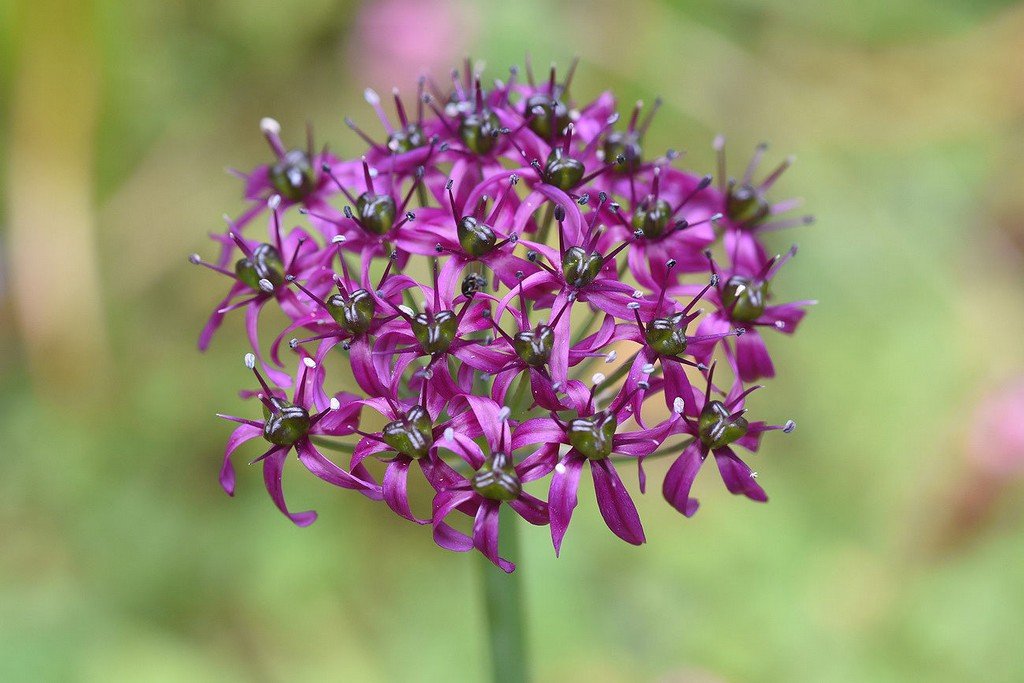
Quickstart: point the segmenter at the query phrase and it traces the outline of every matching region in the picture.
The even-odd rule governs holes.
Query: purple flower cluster
[[[744,401],[775,370],[763,334],[794,332],[811,301],[772,304],[771,283],[793,253],[770,257],[760,238],[769,231],[809,222],[807,217],[787,217],[796,201],[771,202],[766,195],[790,161],[757,180],[763,145],[738,180],[726,174],[723,140],[717,139],[718,174],[700,176],[674,167],[678,153],[652,154],[645,137],[658,106],[637,105],[621,120],[610,92],[582,105],[569,92],[575,63],[563,80],[553,67],[547,80],[511,76],[486,88],[469,65],[445,88],[424,77],[412,107],[395,92],[393,116],[373,90],[364,93],[383,130],[369,133],[345,119],[368,147],[360,159],[343,159],[314,149],[310,133],[305,148],[287,148],[275,120],[260,123],[276,159],[243,176],[249,209],[213,237],[221,247],[216,260],[190,259],[227,277],[228,289],[200,335],[204,350],[227,314],[244,315],[251,348],[244,361],[256,376],[245,396],[262,403],[261,418],[221,416],[238,424],[228,441],[219,481],[230,495],[236,483],[231,457],[241,444],[262,437],[270,447],[260,456],[267,490],[277,507],[300,527],[315,521],[315,512],[291,512],[282,493],[282,471],[291,451],[309,472],[332,485],[357,491],[416,524],[431,525],[436,544],[456,552],[476,549],[507,572],[515,566],[498,554],[499,508],[504,504],[531,524],[549,526],[556,554],[571,521],[584,464],[588,464],[600,513],[611,532],[633,545],[646,540],[639,515],[617,468],[635,462],[640,491],[645,491],[645,459],[673,455],[662,489],[667,502],[688,517],[698,509],[690,489],[703,462],[712,455],[728,491],[762,502],[767,496],[735,447],[757,451],[763,432],[794,427],[747,420]],[[410,471],[434,492],[432,510],[418,514],[410,503]],[[260,316],[270,303],[278,324],[274,336],[264,334]],[[360,390],[331,392],[332,384]]]

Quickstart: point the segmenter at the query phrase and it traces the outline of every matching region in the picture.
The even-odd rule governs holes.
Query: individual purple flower
[[[317,249],[310,234],[298,227],[282,238],[279,214],[279,199],[276,194],[269,202],[273,214],[274,231],[273,244],[245,239],[231,232],[228,237],[241,252],[243,256],[235,262],[234,271],[205,261],[197,253],[188,257],[191,263],[204,266],[230,278],[233,282],[227,294],[214,309],[200,335],[198,348],[205,351],[227,313],[239,309],[245,309],[246,328],[252,349],[258,359],[263,363],[258,334],[260,313],[269,301],[276,300],[288,315],[301,315],[302,306],[287,286],[288,279],[320,266],[325,254]],[[288,382],[288,375],[262,364],[275,381],[284,384]]]
[[[625,205],[609,204],[601,218],[610,225],[599,246],[626,240],[630,242],[628,261],[630,273],[645,287],[658,288],[669,274],[663,265],[670,259],[678,264],[678,272],[690,273],[708,270],[704,250],[716,240],[712,224],[721,217],[706,196],[711,176],[701,178],[656,164],[651,171],[650,187],[635,182],[635,176],[630,176],[626,188],[621,187],[623,181],[617,181],[615,191],[627,191]]]
[[[657,449],[667,435],[670,422],[654,427],[628,432],[620,431],[622,425],[633,417],[632,395],[621,391],[606,409],[597,409],[594,396],[604,378],[598,375],[586,403],[574,406],[575,417],[565,421],[556,414],[524,421],[516,429],[512,439],[513,450],[529,445],[544,444],[545,456],[555,458],[559,444],[569,448],[555,466],[548,495],[552,541],[557,555],[577,503],[577,491],[583,464],[589,462],[599,509],[609,529],[617,536],[636,546],[646,541],[639,515],[611,460],[613,454],[634,458],[644,457]]]
[[[432,140],[445,129],[438,122],[424,120],[423,101],[425,78],[418,81],[416,114],[415,119],[410,118],[396,87],[392,92],[398,123],[394,125],[384,110],[380,97],[373,89],[367,88],[364,92],[364,99],[372,107],[387,135],[385,142],[376,141],[361,129],[349,117],[345,119],[346,124],[364,140],[370,147],[366,155],[367,161],[374,167],[400,176],[413,174],[417,168],[427,164],[434,151]]]
[[[285,502],[282,486],[283,467],[288,454],[294,448],[301,463],[317,477],[336,486],[357,491],[373,499],[381,499],[381,490],[377,484],[352,475],[332,462],[317,449],[311,440],[313,436],[343,436],[353,433],[359,418],[360,404],[352,394],[338,393],[322,410],[318,408],[309,385],[309,372],[317,366],[311,358],[303,357],[291,402],[280,392],[271,388],[255,367],[256,357],[250,353],[245,356],[245,365],[254,372],[262,391],[256,394],[264,407],[264,421],[226,415],[218,416],[239,424],[228,440],[220,475],[220,484],[229,495],[233,495],[236,477],[230,456],[244,443],[261,436],[272,446],[249,464],[262,462],[265,485],[275,505],[297,526],[307,526],[317,519],[314,511],[291,512]]]
[[[451,214],[443,217],[433,215],[422,222],[423,228],[436,235],[435,253],[449,255],[439,275],[439,286],[442,296],[454,296],[456,287],[468,265],[475,263],[484,266],[505,286],[514,286],[517,282],[516,273],[537,271],[537,267],[512,253],[520,237],[515,232],[505,235],[497,233],[494,226],[509,223],[518,202],[514,192],[519,177],[510,173],[505,186],[491,208],[487,212],[487,195],[474,192],[470,199],[474,208],[468,211],[469,205],[458,206],[452,188],[453,182],[449,181],[446,187]],[[477,189],[487,186],[482,184]]]
[[[759,502],[767,502],[767,495],[756,480],[757,474],[730,448],[734,444],[755,452],[759,447],[761,435],[768,431],[779,430],[789,433],[796,427],[791,420],[784,425],[769,425],[764,422],[749,422],[745,417],[744,399],[759,386],[744,389],[737,381],[724,400],[712,399],[714,368],[713,364],[708,372],[705,393],[692,410],[681,396],[672,397],[676,405],[673,433],[688,434],[692,439],[668,470],[663,483],[663,495],[671,505],[688,517],[696,513],[699,503],[690,493],[693,482],[701,466],[709,454],[713,455],[726,488],[733,494],[742,495]]]
[[[479,437],[483,430],[471,410],[456,413],[442,422],[437,419],[446,406],[446,401],[428,398],[427,383],[422,381],[419,401],[411,404],[391,396],[367,399],[361,402],[390,420],[378,433],[356,432],[363,437],[353,451],[352,468],[362,468],[364,459],[372,456],[388,463],[382,482],[383,501],[397,514],[411,521],[421,524],[431,523],[430,519],[422,519],[414,516],[408,498],[408,474],[413,462],[417,463],[427,481],[436,489],[455,485],[461,477],[437,453],[438,444],[446,430],[456,430],[470,438]]]
[[[789,199],[774,203],[768,199],[767,194],[773,186],[794,161],[795,157],[789,156],[759,182],[753,180],[767,147],[766,143],[759,143],[743,175],[739,180],[728,176],[726,171],[725,138],[720,135],[715,138],[713,146],[717,157],[717,183],[720,210],[724,215],[722,223],[725,228],[723,242],[727,252],[743,259],[764,261],[769,258],[759,239],[766,233],[813,223],[814,217],[810,215],[787,218],[779,217],[801,205],[801,199]]]
[[[408,188],[403,189],[403,178],[393,173],[381,177],[364,156],[362,160],[364,191],[355,196],[342,181],[325,166],[325,171],[351,204],[343,208],[343,217],[339,219],[323,213],[306,211],[314,222],[320,223],[321,230],[332,237],[343,236],[346,249],[357,254],[364,261],[377,256],[386,256],[397,248],[405,259],[409,253],[429,253],[434,245],[422,239],[422,232],[414,228],[416,214],[410,210],[410,203],[422,183],[425,170],[423,166],[418,167]],[[434,153],[432,143],[427,155]]]
[[[716,334],[723,338],[737,326],[746,332],[736,338],[735,348],[725,344],[726,353],[734,359],[740,377],[745,383],[775,376],[775,369],[759,328],[771,328],[786,334],[793,334],[806,313],[806,308],[816,302],[812,300],[804,300],[778,305],[769,305],[770,283],[779,270],[796,252],[795,245],[786,254],[762,261],[752,262],[738,255],[729,271],[720,274],[713,260],[711,264],[712,273],[718,277],[710,298],[717,307],[703,319],[698,328],[698,334],[712,339]],[[715,343],[702,343],[700,349],[694,348],[694,354],[704,362],[708,362]]]
[[[512,572],[516,565],[498,555],[500,505],[506,504],[530,524],[543,525],[548,523],[547,503],[523,491],[523,485],[546,475],[550,470],[547,456],[539,451],[515,464],[513,454],[511,431],[508,418],[511,411],[486,398],[467,396],[471,409],[482,428],[487,447],[486,451],[469,436],[451,427],[445,430],[439,446],[454,453],[472,469],[472,476],[458,475],[458,480],[438,490],[433,502],[434,539],[441,547],[458,552],[465,552],[475,548],[505,572]],[[474,516],[472,538],[455,529],[444,520],[458,509]]]

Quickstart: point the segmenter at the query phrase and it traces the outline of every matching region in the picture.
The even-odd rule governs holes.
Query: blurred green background
[[[389,0],[385,2],[192,0],[6,0],[0,3],[0,249],[0,681],[477,681],[487,668],[476,559],[434,549],[428,532],[290,469],[285,488],[296,509],[319,509],[320,522],[296,530],[271,506],[256,470],[242,470],[236,498],[223,496],[215,479],[228,427],[212,414],[240,410],[242,326],[230,320],[205,356],[193,344],[222,283],[186,264],[189,251],[211,252],[204,235],[242,207],[239,184],[223,167],[248,168],[269,159],[257,120],[273,114],[293,142],[307,119],[341,153],[359,149],[342,116],[373,125],[362,87],[411,89],[421,68],[442,76],[467,53],[486,61],[492,78],[530,52],[539,64],[582,56],[574,92],[581,98],[612,87],[622,102],[664,96],[650,146],[687,148],[687,168],[711,171],[713,134],[725,132],[734,165],[762,138],[772,142],[768,164],[792,151],[800,157],[776,196],[803,195],[818,225],[773,236],[778,249],[798,241],[802,252],[779,283],[778,296],[820,299],[798,336],[769,341],[782,374],[751,406],[770,420],[796,419],[796,433],[770,440],[753,462],[773,500],[763,507],[727,495],[713,471],[698,478],[701,513],[686,521],[651,491],[639,504],[650,542],[638,550],[611,537],[586,490],[559,561],[544,530],[526,529],[520,567],[527,589],[533,667],[539,681],[1024,681],[1024,500],[1024,388],[1024,6],[998,0],[868,0],[856,3],[732,0],[544,1]]]

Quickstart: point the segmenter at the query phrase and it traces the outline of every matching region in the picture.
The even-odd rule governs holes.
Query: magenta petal
[[[557,556],[560,552],[562,541],[578,501],[577,494],[583,460],[581,456],[571,451],[556,467],[551,480],[548,498],[552,541]]]
[[[511,450],[517,450],[522,447],[530,445],[548,443],[565,442],[565,432],[559,423],[548,417],[528,419],[517,426],[512,436]]]
[[[519,514],[524,519],[531,524],[540,526],[548,524],[549,520],[548,506],[545,502],[529,494],[522,492],[518,498],[509,502],[509,506]]]
[[[757,330],[747,330],[747,332],[736,339],[736,361],[740,378],[745,382],[753,382],[760,378],[770,378],[775,376],[775,370],[763,339]]]
[[[767,494],[757,482],[751,469],[729,448],[720,448],[713,452],[722,478],[728,490],[733,494],[744,495],[754,501],[767,502]]]
[[[514,571],[515,565],[510,562],[499,557],[498,553],[499,531],[499,517],[500,501],[484,499],[479,506],[474,520],[473,531],[473,544],[490,561],[507,573]]]
[[[382,496],[381,487],[373,483],[364,481],[345,471],[322,454],[306,438],[295,443],[299,459],[306,468],[317,477],[333,485],[348,489],[355,490],[374,500],[380,500]]]
[[[411,460],[407,457],[399,456],[387,466],[383,480],[383,497],[388,506],[399,515],[418,524],[430,523],[430,519],[420,519],[413,514],[408,500],[407,481]]]
[[[247,286],[237,281],[231,288],[228,293],[215,307],[206,324],[200,334],[198,346],[201,351],[205,351],[208,347],[213,336],[219,328],[226,314],[218,312],[228,305],[235,296],[249,288]]]
[[[470,490],[454,489],[438,493],[434,498],[432,522],[433,528],[433,537],[436,544],[443,548],[457,552],[467,552],[474,547],[473,539],[444,522],[445,517],[461,505],[474,499],[476,495]]]
[[[283,494],[282,483],[283,468],[289,450],[286,446],[276,449],[263,460],[263,470],[265,485],[267,490],[278,509],[288,517],[297,526],[304,527],[313,523],[317,517],[316,512],[312,511],[293,513],[288,510]]]
[[[629,543],[636,545],[644,543],[646,539],[636,507],[611,462],[607,458],[591,462],[591,468],[599,510],[610,530],[616,535]]]
[[[262,428],[247,424],[242,424],[233,431],[228,440],[226,447],[222,466],[219,476],[220,483],[225,492],[233,496],[236,482],[235,471],[230,459],[232,454],[244,443],[262,434]]]
[[[697,510],[700,503],[689,495],[695,478],[703,462],[703,458],[699,448],[696,444],[690,444],[672,464],[666,474],[663,484],[663,495],[669,503],[687,517],[692,516]]]

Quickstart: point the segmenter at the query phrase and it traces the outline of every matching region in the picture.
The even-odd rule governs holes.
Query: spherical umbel
[[[703,408],[699,417],[698,426],[699,437],[704,447],[709,450],[725,447],[741,438],[748,432],[748,422],[743,416],[731,416],[728,410],[722,402],[713,400],[708,402]]]
[[[414,459],[419,459],[427,456],[433,444],[432,422],[426,410],[421,406],[417,405],[409,409],[404,416],[385,425],[382,431],[382,438],[389,446],[398,452]]]
[[[315,190],[317,183],[317,175],[308,153],[302,150],[295,149],[288,152],[269,168],[269,179],[276,192],[282,196],[292,201],[298,201],[306,197]]]
[[[569,442],[576,450],[589,459],[598,460],[608,457],[612,453],[614,435],[617,428],[617,422],[614,416],[606,411],[601,411],[590,416],[584,417],[578,417],[570,421],[567,427],[567,431]]]
[[[733,276],[727,281],[722,290],[722,298],[724,306],[731,311],[731,316],[734,321],[751,322],[757,320],[764,312],[767,302],[767,282],[739,276]]]

